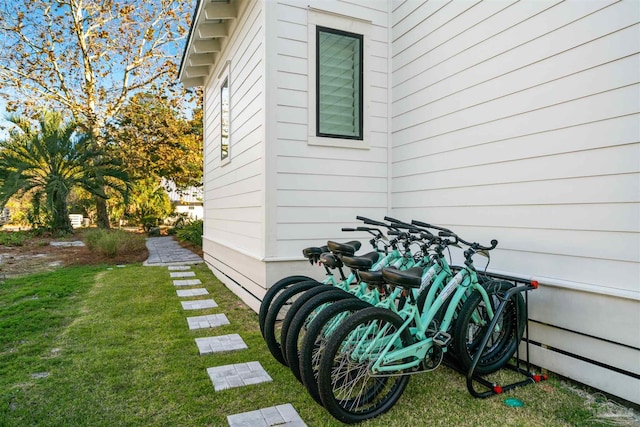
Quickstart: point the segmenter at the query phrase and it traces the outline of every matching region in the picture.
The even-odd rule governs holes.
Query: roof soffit
[[[220,53],[230,34],[231,23],[237,18],[240,0],[199,0],[195,12],[179,71],[179,80],[187,87],[202,86],[207,78],[218,62]]]

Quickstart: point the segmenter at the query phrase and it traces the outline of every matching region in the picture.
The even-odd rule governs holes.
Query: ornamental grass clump
[[[122,230],[115,230],[94,229],[84,232],[84,242],[91,251],[109,257],[114,257],[130,253],[136,253],[145,249],[145,238],[140,235]]]
[[[0,231],[0,245],[7,246],[22,246],[26,240],[30,238],[30,234],[25,231]]]

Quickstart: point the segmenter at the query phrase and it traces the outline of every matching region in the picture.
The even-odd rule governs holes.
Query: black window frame
[[[360,140],[364,140],[364,67],[364,35],[322,26],[316,26],[316,80],[315,84],[316,88],[316,98],[315,102],[316,112],[316,136],[321,137],[341,139]],[[359,104],[358,134],[357,136],[325,133],[320,132],[320,41],[320,32],[331,33],[356,39],[360,42],[359,57],[359,68],[358,72],[359,78],[359,91],[358,89]]]

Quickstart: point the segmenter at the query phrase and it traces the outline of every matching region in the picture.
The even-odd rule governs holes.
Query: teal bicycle
[[[463,367],[469,367],[478,358],[475,368],[478,373],[490,373],[504,365],[514,353],[523,333],[526,317],[524,302],[520,294],[511,296],[498,321],[494,321],[495,309],[502,301],[512,283],[488,280],[481,285],[472,261],[473,254],[486,254],[498,245],[495,240],[488,246],[467,242],[450,232],[440,232],[441,237],[451,237],[469,247],[464,253],[465,265],[442,287],[431,283],[421,311],[412,291],[422,286],[423,275],[415,269],[404,271],[384,269],[382,274],[390,284],[403,289],[409,297],[408,302],[398,313],[378,307],[362,309],[343,321],[329,338],[320,361],[318,376],[318,387],[322,403],[333,416],[346,423],[358,422],[375,417],[391,409],[405,390],[411,374],[433,370],[441,364],[444,354],[450,346]],[[488,334],[492,339],[477,358],[478,344]],[[437,322],[437,315],[446,306],[441,322]],[[492,331],[485,330],[491,322],[495,325]]]
[[[377,289],[370,289],[364,283],[357,281],[357,269],[353,268],[350,274],[346,277],[343,271],[343,257],[352,257],[360,244],[355,245],[351,242],[345,244],[329,241],[326,247],[331,251],[320,254],[317,258],[320,263],[324,265],[328,277],[321,283],[314,280],[296,282],[278,290],[268,307],[264,320],[261,324],[261,329],[268,348],[276,360],[283,364],[288,365],[286,354],[283,345],[288,330],[288,326],[299,306],[309,298],[325,291],[338,289],[345,292],[344,297],[358,297],[374,305],[381,299]],[[367,227],[359,227],[355,229],[342,229],[346,231],[369,231],[374,237],[370,242],[373,247],[379,249],[381,244],[383,249],[358,257],[359,268],[370,268],[376,270],[392,265],[398,268],[407,268],[413,266],[413,258],[406,255],[406,247],[404,252],[399,249],[397,239],[391,239],[388,244],[383,242],[387,239],[378,229]],[[369,222],[367,223],[393,228],[389,225],[361,217],[357,218]],[[339,273],[340,280],[336,280],[334,270]],[[262,301],[261,312],[266,303]]]
[[[291,363],[291,355],[289,361],[289,365],[296,377],[300,378],[310,394],[318,403],[322,404],[319,393],[317,382],[320,360],[329,338],[346,318],[355,312],[371,306],[363,304],[358,301],[342,301],[332,304],[327,307],[317,307],[323,302],[319,296],[304,305],[297,314],[293,322],[297,322],[301,330],[298,336],[295,335],[296,328],[287,337],[287,351],[298,351],[298,373],[294,372],[295,363]],[[433,283],[437,286],[452,277],[452,272],[444,256],[444,251],[450,241],[433,236],[429,233],[419,231],[419,239],[423,240],[420,252],[415,255],[418,259],[417,264],[425,267],[414,267],[415,271],[423,271],[422,284]],[[406,298],[406,291],[396,286],[384,300],[376,306],[396,312]],[[381,271],[364,271],[359,274],[367,284],[388,288]],[[426,285],[413,291],[418,307],[423,307],[427,294]]]

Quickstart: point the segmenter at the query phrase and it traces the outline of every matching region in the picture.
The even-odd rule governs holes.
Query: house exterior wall
[[[272,210],[267,216],[267,256],[274,260],[302,259],[300,249],[312,245],[324,245],[328,239],[346,240],[341,228],[356,223],[355,216],[365,211],[378,217],[386,216],[388,207],[388,33],[388,6],[386,1],[372,1],[368,2],[280,0],[266,3],[270,16],[268,22],[274,30],[266,44],[273,47],[267,62],[269,80],[274,83],[269,88],[269,109],[272,113],[267,123],[273,127],[268,130],[267,148],[270,152],[272,165],[269,169],[267,192]],[[322,18],[325,25],[335,28],[339,23],[365,27],[369,34],[369,43],[365,49],[365,96],[369,102],[365,103],[365,140],[361,148],[347,148],[336,146],[311,144],[314,138],[309,117],[315,83],[313,63],[313,23]],[[305,272],[309,273],[309,263],[302,263]]]
[[[230,22],[228,30],[230,36],[223,41],[219,60],[206,81],[204,88],[204,130],[205,134],[204,171],[204,224],[203,247],[206,262],[221,280],[255,309],[257,305],[255,295],[263,291],[260,284],[264,283],[264,233],[264,131],[265,127],[264,108],[265,91],[264,68],[264,4],[260,1],[249,0],[236,3],[238,8],[237,18]],[[221,110],[220,87],[226,76],[229,76],[229,109],[230,121],[229,158],[221,161]]]
[[[640,58],[639,2],[632,1],[602,1],[393,2],[392,9],[392,140],[391,204],[394,217],[419,219],[452,228],[467,238],[487,242],[494,237],[500,242],[492,257],[490,269],[539,280],[541,288],[530,295],[532,363],[640,404],[640,202]]]
[[[256,311],[267,287],[288,274],[317,274],[300,256],[302,247],[349,238],[339,228],[357,224],[354,216],[413,218],[448,226],[467,238],[485,242],[495,237],[501,242],[493,254],[490,270],[538,280],[541,288],[530,295],[532,363],[640,404],[640,218],[640,58],[640,3],[631,0],[555,1],[522,2],[501,0],[487,2],[290,0],[237,0],[238,12],[214,68],[205,82],[205,260],[220,279]],[[318,19],[367,26],[370,47],[366,57],[368,139],[362,148],[311,144],[310,117],[312,71],[310,29]],[[230,77],[231,161],[220,162],[220,110],[219,87],[227,69]]]

